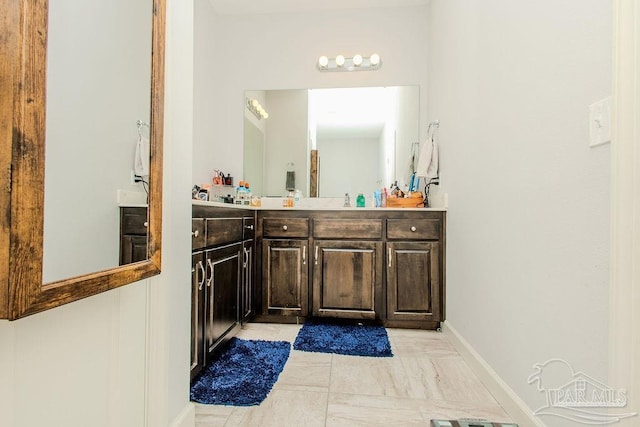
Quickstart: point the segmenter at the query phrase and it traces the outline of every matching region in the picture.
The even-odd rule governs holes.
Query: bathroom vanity
[[[235,333],[242,323],[251,321],[290,323],[302,322],[309,317],[349,319],[374,322],[391,327],[438,329],[445,316],[445,263],[446,211],[436,209],[343,208],[333,209],[273,209],[240,207],[208,202],[194,202],[192,209],[192,377],[196,375],[218,347]]]

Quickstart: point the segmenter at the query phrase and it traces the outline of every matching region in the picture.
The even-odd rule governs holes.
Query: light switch
[[[592,147],[611,142],[611,97],[608,97],[590,105],[589,110],[590,140],[590,146]]]

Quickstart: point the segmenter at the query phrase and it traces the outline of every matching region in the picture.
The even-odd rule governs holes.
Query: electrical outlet
[[[136,180],[135,170],[131,170],[130,175],[130,183],[131,185],[135,185],[137,181]]]

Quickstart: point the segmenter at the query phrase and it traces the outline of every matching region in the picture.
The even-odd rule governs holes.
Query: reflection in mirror
[[[141,136],[148,164],[149,130],[146,126],[137,127],[137,120],[150,123],[151,61],[153,1],[131,2],[126,0],[88,1],[57,0],[49,3],[46,98],[46,130],[43,282],[47,283],[119,266],[120,236],[120,214],[118,206],[118,194],[135,203],[146,204],[147,198],[142,183],[132,184],[136,147]]]
[[[263,191],[257,195],[280,196],[286,193],[285,185],[287,164],[293,163],[296,176],[296,186],[307,198],[310,194],[310,152],[316,149],[319,156],[319,197],[342,197],[345,193],[370,195],[373,191],[396,181],[400,184],[408,183],[412,144],[419,141],[419,88],[415,86],[394,87],[245,91],[245,97],[258,100],[270,114],[266,120],[257,119],[245,109],[244,158],[244,175],[254,189],[262,183]],[[262,140],[262,165],[255,159],[259,157],[256,140]]]

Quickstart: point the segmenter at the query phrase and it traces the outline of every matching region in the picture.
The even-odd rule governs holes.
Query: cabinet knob
[[[192,237],[193,237],[197,238],[199,235],[199,230],[196,229],[196,230],[192,232]]]
[[[254,225],[248,225],[244,227],[247,229],[252,230],[254,229]]]
[[[148,223],[146,220],[143,225],[145,226],[143,227],[148,227]]]
[[[285,232],[286,231],[288,230],[288,226],[287,225],[283,225],[282,228]]]
[[[410,228],[411,232],[415,232],[416,230],[416,228],[417,227],[413,226]]]

